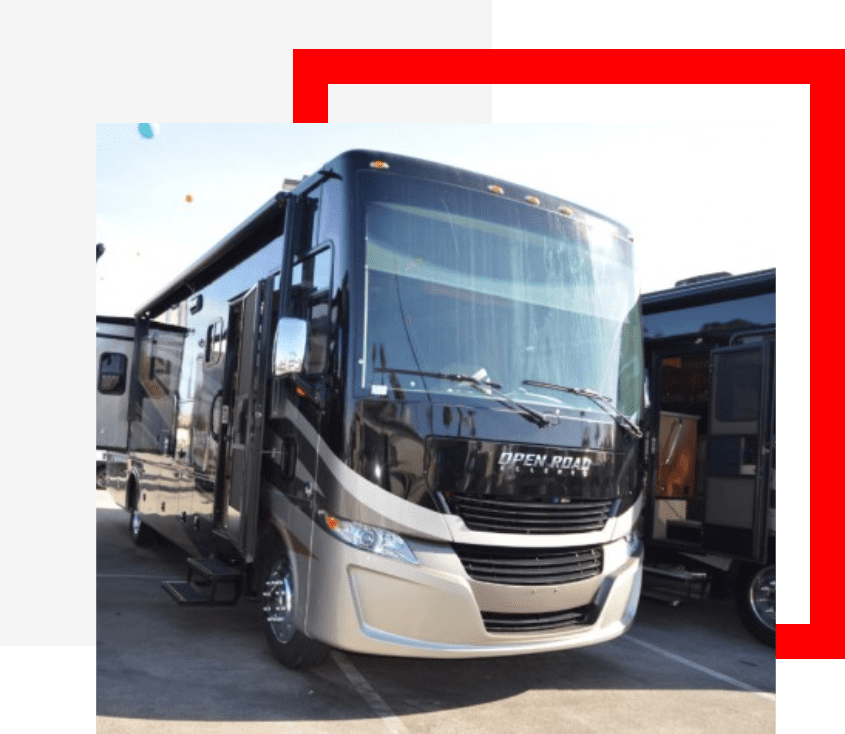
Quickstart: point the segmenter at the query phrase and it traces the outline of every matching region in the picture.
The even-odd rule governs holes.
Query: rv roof
[[[774,268],[740,275],[722,277],[704,276],[704,280],[692,278],[673,288],[654,292],[642,295],[641,303],[644,314],[675,308],[726,299],[775,292],[776,286],[776,272]]]

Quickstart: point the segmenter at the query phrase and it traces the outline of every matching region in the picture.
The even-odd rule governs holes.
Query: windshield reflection
[[[596,229],[561,215],[478,192],[396,176],[365,174],[366,268],[367,281],[363,386],[391,385],[407,392],[451,393],[479,391],[430,374],[473,374],[482,368],[510,396],[523,402],[595,409],[588,399],[522,385],[524,378],[561,385],[582,385],[609,397],[628,415],[638,412],[642,370],[641,337],[631,243],[605,223]]]

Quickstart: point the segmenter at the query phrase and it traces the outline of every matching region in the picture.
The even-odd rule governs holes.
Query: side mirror
[[[284,317],[279,319],[276,329],[273,353],[273,375],[279,377],[302,372],[304,362],[307,339],[307,324],[304,320]]]

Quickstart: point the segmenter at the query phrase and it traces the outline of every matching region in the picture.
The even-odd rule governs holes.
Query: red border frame
[[[811,262],[812,306],[827,306],[835,287],[837,252],[829,243],[837,243],[829,212],[836,211],[839,189],[833,180],[843,166],[843,145],[834,133],[841,96],[833,80],[845,52],[837,50],[530,50],[491,49],[469,50],[361,49],[293,49],[293,122],[328,122],[328,84],[670,84],[811,84],[811,183],[816,185],[810,224],[825,254],[823,270]],[[822,597],[823,577],[837,578],[838,511],[827,512],[819,499],[811,505],[811,525],[816,531],[810,548],[815,561],[811,568],[811,624],[778,624],[776,655],[778,659],[845,659],[845,636],[840,634],[836,600]],[[833,434],[833,417],[838,406],[831,404],[826,412],[816,411],[816,419]],[[807,456],[801,463],[807,467],[807,484],[787,490],[810,494],[810,462]],[[809,385],[796,388],[796,398],[812,404]],[[835,502],[838,482],[833,479],[829,495]],[[811,364],[810,379],[821,375],[818,359],[814,370]],[[790,202],[783,201],[784,217],[790,216]],[[816,308],[823,320],[828,310]],[[814,335],[821,333],[818,316]],[[817,243],[815,264],[820,261]],[[790,457],[788,450],[780,455]]]

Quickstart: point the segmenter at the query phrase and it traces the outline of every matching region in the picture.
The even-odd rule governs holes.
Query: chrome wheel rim
[[[757,573],[752,582],[749,591],[751,608],[755,616],[767,629],[775,630],[776,583],[775,578],[775,569],[772,565]]]
[[[293,583],[291,569],[287,559],[276,562],[265,584],[263,595],[265,600],[264,613],[268,628],[274,637],[281,643],[287,643],[293,638],[295,631],[293,620]]]
[[[140,516],[137,510],[133,510],[131,514],[130,522],[131,532],[134,537],[138,537],[142,524]]]

